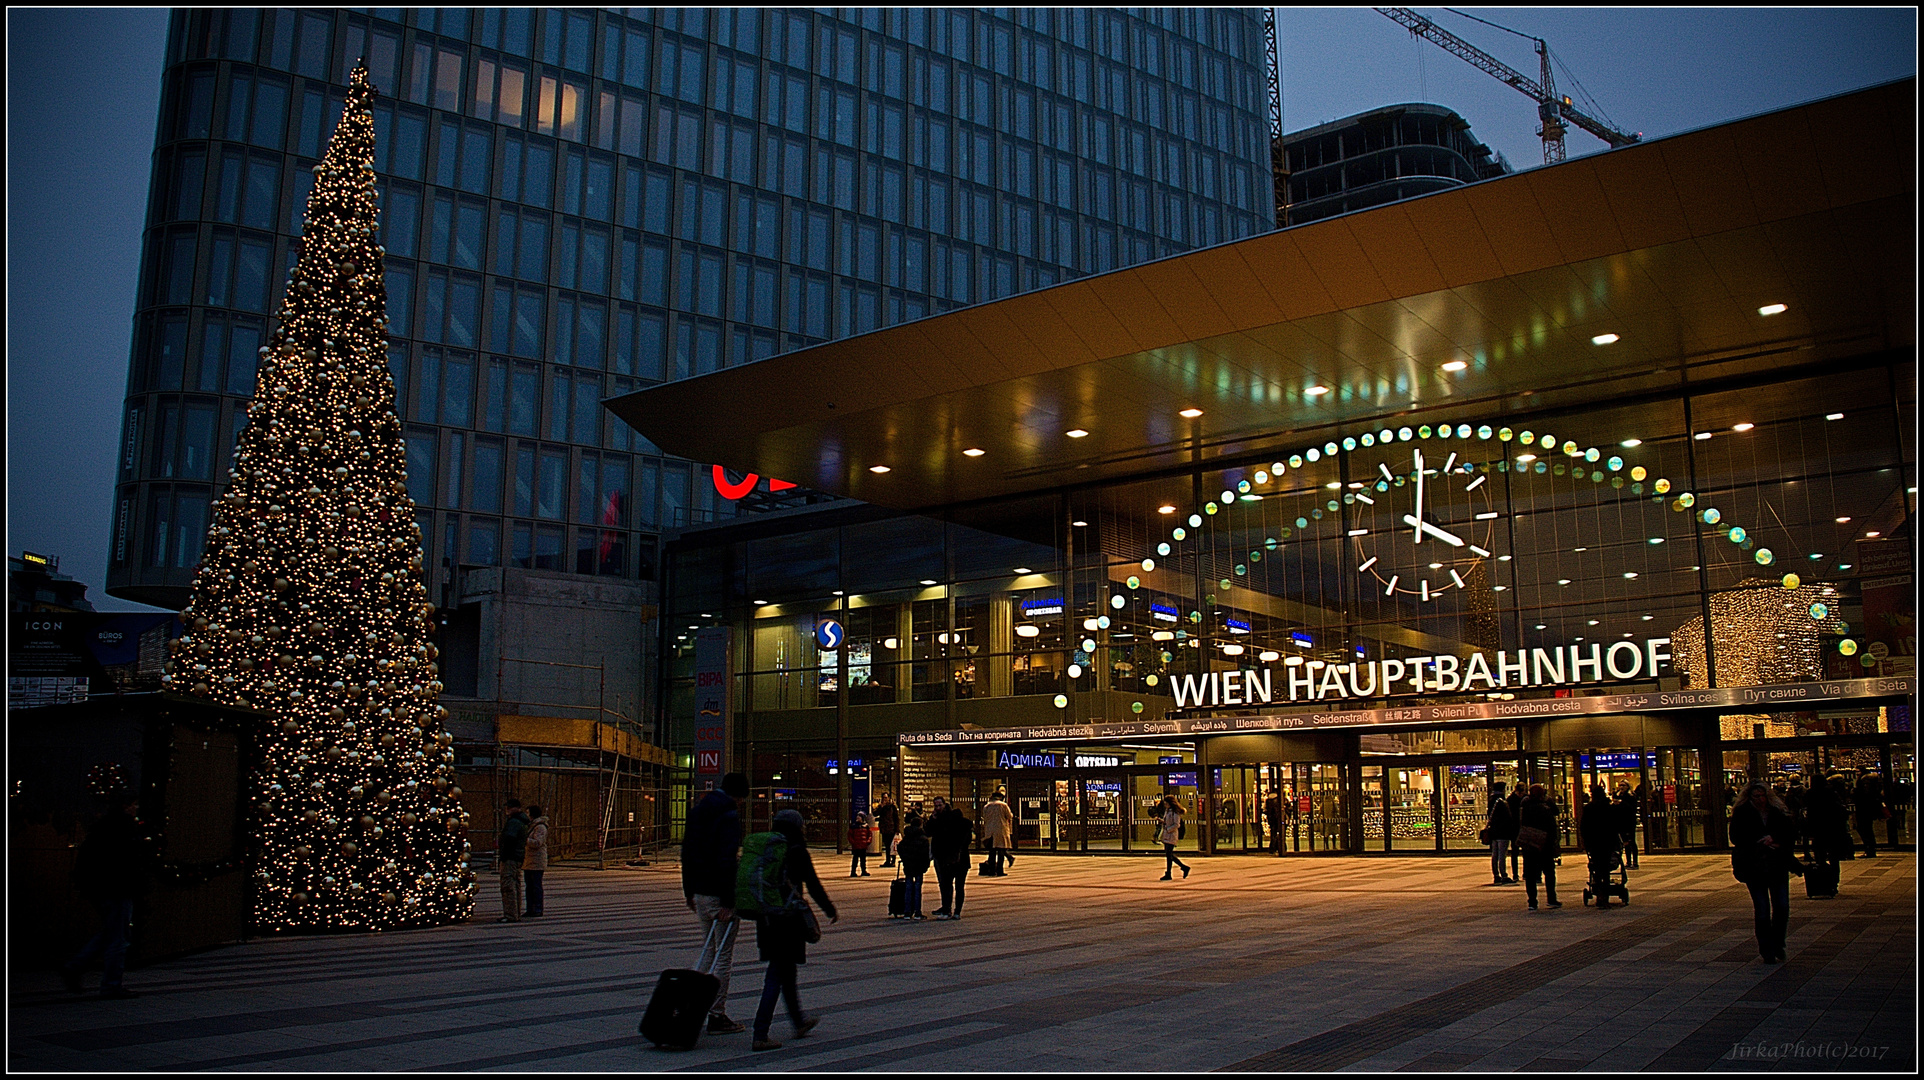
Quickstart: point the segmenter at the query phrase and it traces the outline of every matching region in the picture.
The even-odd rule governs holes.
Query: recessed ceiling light
[[[1573,549],[1576,552],[1584,552],[1588,550],[1587,547],[1580,546]]]
[[[1340,490],[1342,486],[1341,481],[1331,481],[1324,486],[1330,490]]]
[[[1823,553],[1814,552],[1809,555],[1809,559],[1813,561],[1820,561],[1825,557]]]
[[[1639,576],[1637,572],[1624,572],[1623,577],[1628,580],[1634,580]]]
[[[936,579],[921,579],[920,584],[924,586],[932,586],[937,584]]]
[[[1547,624],[1535,624],[1534,629],[1538,630],[1542,630],[1547,629]]]
[[[1748,431],[1754,428],[1755,424],[1748,422],[1744,422],[1733,425],[1732,431],[1743,432]]]
[[[1655,617],[1652,615],[1647,614],[1641,617],[1642,621],[1653,621]]]
[[[1538,458],[1533,454],[1523,454],[1518,456],[1518,462],[1526,464],[1534,461]]]
[[[1773,315],[1781,313],[1787,310],[1787,305],[1780,303],[1763,306],[1758,309],[1759,314],[1765,316]]]
[[[1838,523],[1847,523],[1852,520],[1849,516],[1841,516],[1834,519]]]
[[[1567,586],[1572,583],[1571,579],[1558,579],[1558,584],[1561,586]]]
[[[977,457],[985,455],[984,449],[971,447],[964,450],[963,455],[971,457]]]
[[[1593,620],[1588,620],[1587,625],[1594,626],[1599,624],[1599,620],[1591,619]]]
[[[831,595],[840,596],[844,595],[844,590],[833,590]]]
[[[1070,438],[1081,438],[1086,436],[1090,433],[1082,428],[1066,430],[1065,435]]]
[[[1844,419],[1844,413],[1838,412],[1826,414],[1826,420],[1833,421]]]
[[[1665,542],[1665,538],[1661,537],[1653,537],[1648,540],[1649,545],[1659,545]]]
[[[870,466],[869,471],[876,474],[885,474],[889,472],[890,468],[884,465]]]
[[[1707,431],[1696,433],[1693,438],[1698,441],[1706,441],[1712,439],[1712,433]]]
[[[1309,396],[1319,396],[1329,393],[1329,388],[1320,384],[1311,386],[1305,390],[1305,394]]]
[[[1854,564],[1846,563],[1841,563],[1836,567],[1840,570],[1846,570],[1852,568]]]
[[[1086,527],[1088,523],[1083,520],[1073,520],[1071,523],[1072,527]]]
[[[1492,587],[1493,591],[1507,591],[1508,586],[1500,585],[1496,585]]]
[[[1619,335],[1612,333],[1601,334],[1591,338],[1593,345],[1605,345],[1613,343],[1620,340]]]
[[[1024,575],[1032,573],[1032,569],[1025,567],[1018,567],[1013,570],[1014,573]]]
[[[768,601],[764,600],[754,600],[753,603],[756,606],[764,606],[768,604]]]
[[[1163,514],[1171,514],[1175,512],[1176,509],[1173,505],[1165,504],[1158,507],[1158,513]]]
[[[1464,370],[1470,365],[1465,361],[1459,360],[1455,360],[1442,365],[1442,370],[1452,372]]]
[[[1193,407],[1180,410],[1179,415],[1186,418],[1195,418],[1203,415],[1202,410]]]
[[[1620,446],[1627,448],[1633,448],[1642,444],[1642,440],[1636,438],[1632,438],[1621,441]]]
[[[1879,537],[1883,534],[1879,531],[1869,531],[1864,534],[1868,538],[1874,538]]]

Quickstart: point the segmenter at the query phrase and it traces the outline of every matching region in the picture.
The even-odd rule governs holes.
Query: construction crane
[[[1541,61],[1541,83],[1532,79],[1439,26],[1431,20],[1409,8],[1375,8],[1379,12],[1406,27],[1412,35],[1426,39],[1517,89],[1537,102],[1546,165],[1565,160],[1566,121],[1596,136],[1615,148],[1639,142],[1641,135],[1622,132],[1575,109],[1569,96],[1560,97],[1554,87],[1549,49],[1545,39],[1519,34],[1532,40]],[[1275,91],[1274,54],[1272,50],[1272,95]],[[1272,15],[1269,24],[1272,44],[1274,39]]]
[[[1263,7],[1268,91],[1268,114],[1276,227],[1281,228],[1289,225],[1289,169],[1282,141],[1283,120],[1277,20],[1275,7]]]

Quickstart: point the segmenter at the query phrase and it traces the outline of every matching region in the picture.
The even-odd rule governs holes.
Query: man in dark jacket
[[[734,948],[739,929],[734,907],[734,891],[743,832],[738,801],[747,797],[750,788],[744,773],[728,773],[722,780],[720,788],[708,791],[691,809],[684,833],[681,864],[684,893],[687,905],[697,916],[705,945],[694,967],[699,971],[712,970],[720,985],[708,1018],[707,1031],[712,1034],[727,1034],[745,1031],[744,1025],[726,1016],[726,1004]]]
[[[1617,829],[1621,840],[1625,865],[1632,870],[1638,868],[1639,860],[1638,828],[1641,816],[1637,798],[1625,784],[1620,789],[1614,809]]]
[[[906,882],[903,917],[920,922],[926,918],[922,911],[922,893],[925,875],[931,862],[930,845],[919,814],[911,810],[907,818],[898,849],[903,874]]]
[[[1281,857],[1285,852],[1283,828],[1284,811],[1281,794],[1271,794],[1264,805],[1264,815],[1269,834],[1268,852]]]
[[[873,809],[873,815],[885,856],[884,868],[895,866],[897,860],[896,839],[901,827],[901,820],[899,811],[888,792],[884,791]]]
[[[83,968],[98,956],[104,963],[100,994],[101,998],[124,999],[139,995],[121,985],[135,899],[144,891],[152,853],[135,817],[138,796],[123,787],[107,794],[108,809],[92,824],[76,853],[73,874],[81,893],[94,904],[100,918],[100,929],[62,968],[62,977],[69,991],[81,990]]]
[[[504,923],[519,921],[522,915],[523,893],[522,874],[525,862],[527,837],[533,825],[517,798],[509,797],[506,801],[506,815],[498,837],[498,867],[504,915],[496,921]]]
[[[1492,855],[1493,885],[1515,884],[1517,880],[1505,874],[1505,864],[1515,827],[1515,820],[1505,797],[1505,782],[1497,781],[1492,786],[1490,809],[1487,824]]]
[[[933,798],[934,811],[927,827],[933,865],[937,874],[942,903],[934,917],[939,920],[960,919],[969,865],[969,851],[973,833],[972,825],[964,815],[941,796]]]
[[[1521,881],[1519,866],[1521,849],[1517,841],[1518,831],[1521,825],[1521,808],[1524,792],[1524,785],[1520,782],[1511,790],[1506,800],[1510,811],[1510,842],[1508,850],[1509,864],[1509,879],[1513,884]]]
[[[1788,917],[1788,878],[1791,868],[1796,831],[1787,809],[1761,781],[1748,786],[1744,800],[1731,814],[1728,831],[1734,876],[1746,885],[1753,900],[1756,938],[1761,957],[1767,963],[1781,963],[1785,960]]]
[[[1552,909],[1563,906],[1556,898],[1555,862],[1559,851],[1558,826],[1556,807],[1549,801],[1545,785],[1534,784],[1520,806],[1518,843],[1522,850],[1523,869],[1529,911],[1538,910],[1537,896],[1539,879],[1545,882],[1547,903]]]

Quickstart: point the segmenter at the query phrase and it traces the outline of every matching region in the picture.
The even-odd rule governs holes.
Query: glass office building
[[[598,661],[636,715],[660,531],[736,513],[710,464],[667,455],[603,413],[602,399],[1271,228],[1259,14],[1247,9],[556,9],[191,9],[171,17],[113,521],[108,591],[174,608],[183,604],[255,376],[255,359],[293,261],[313,167],[339,113],[348,70],[365,56],[375,85],[393,371],[433,597],[455,613],[446,641],[451,697],[514,702],[531,714],[547,699],[594,704],[593,681],[541,680],[500,663],[559,641],[617,636],[636,649]],[[472,598],[514,599],[541,614],[492,629]],[[568,577],[532,600],[516,569]]]
[[[1649,851],[1720,847],[1728,804],[1754,778],[1793,794],[1817,782],[1879,778],[1894,808],[1876,841],[1909,843],[1915,763],[1915,165],[1902,140],[1885,140],[1814,184],[1815,132],[1910,130],[1915,82],[1909,81],[1275,232],[824,347],[780,363],[641,392],[610,407],[667,447],[712,448],[733,465],[807,477],[849,502],[681,530],[666,548],[663,717],[684,746],[702,709],[730,716],[729,750],[762,792],[812,808],[831,841],[840,801],[864,785],[974,806],[1005,786],[1018,813],[1020,847],[1061,852],[1159,852],[1151,807],[1169,793],[1202,818],[1183,843],[1216,851],[1444,853],[1477,849],[1493,786],[1544,783],[1560,804],[1569,841],[1593,791],[1630,792]],[[870,388],[872,357],[903,353],[912,333],[929,381]],[[733,451],[684,417],[704,399],[728,425]],[[726,671],[703,665],[695,640],[721,633],[733,643]],[[729,405],[752,381],[786,412]],[[943,375],[942,364],[963,353],[980,358],[976,378]],[[838,396],[832,413],[799,392],[805,380]]]

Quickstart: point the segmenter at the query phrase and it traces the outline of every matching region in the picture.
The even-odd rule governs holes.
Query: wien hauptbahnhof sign
[[[1774,711],[1818,708],[1830,703],[1872,698],[1907,698],[1915,696],[1915,680],[1907,677],[1840,680],[1747,687],[1576,697],[1561,697],[1341,711],[1305,711],[1262,715],[1078,724],[1005,729],[904,732],[897,735],[898,745],[965,745],[1270,732],[1354,727],[1418,725],[1512,719],[1517,720],[1732,707]]]

